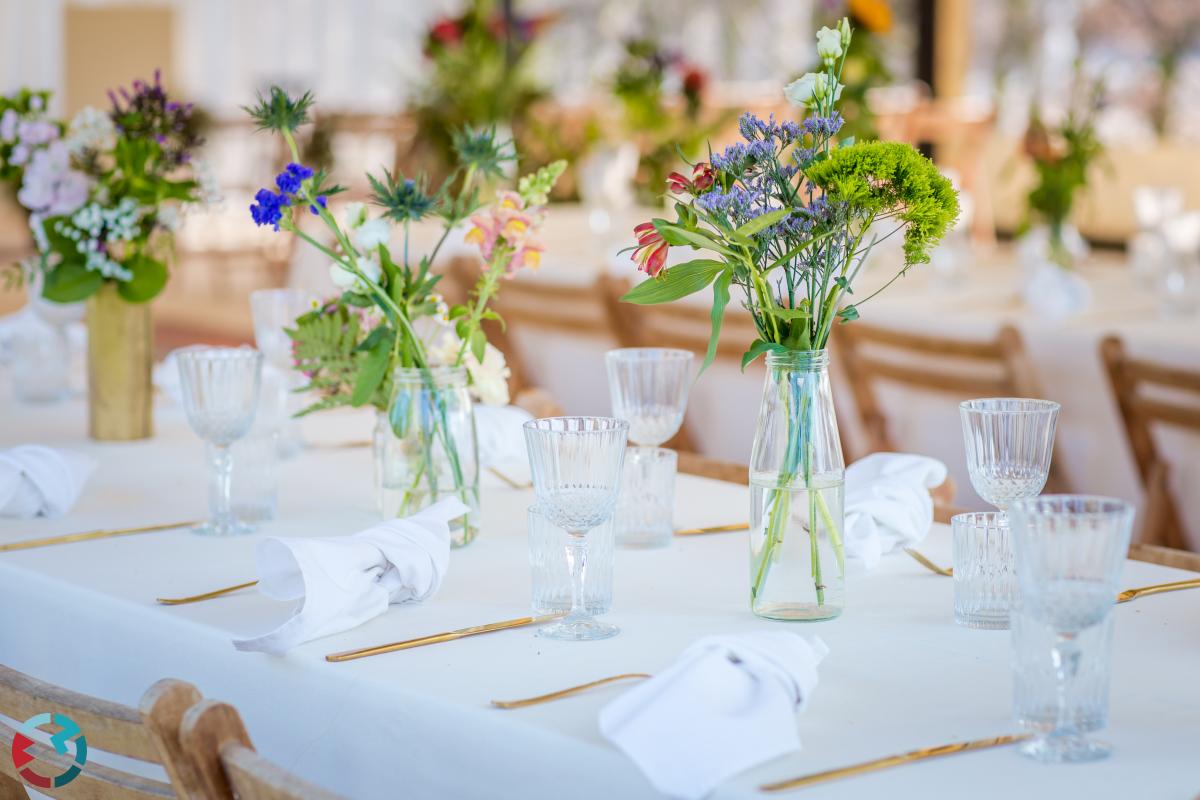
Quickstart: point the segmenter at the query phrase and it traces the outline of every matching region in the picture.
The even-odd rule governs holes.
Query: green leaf
[[[362,365],[355,382],[350,402],[352,406],[360,407],[370,400],[382,382],[384,378],[391,359],[391,342],[382,338],[366,355],[362,360]]]
[[[668,303],[706,288],[726,266],[724,262],[708,259],[699,259],[667,268],[659,277],[648,279],[637,285],[621,298],[623,302],[645,305]]]
[[[472,353],[478,362],[482,363],[486,354],[487,339],[482,329],[477,327],[472,331],[469,346]]]
[[[806,241],[782,256],[770,265],[765,271],[769,272],[793,259],[801,253],[832,235],[833,231],[827,231]]]
[[[787,348],[780,344],[772,342],[768,342],[760,339],[754,342],[743,356],[740,368],[744,371],[747,366],[765,353],[770,352],[787,352]]]
[[[777,306],[764,306],[762,307],[770,314],[780,319],[789,320],[795,320],[799,319],[806,320],[811,318],[811,313],[808,309],[803,307],[797,308],[788,308]]]
[[[838,147],[849,147],[855,144],[857,138],[853,136],[849,136],[839,141]]]
[[[713,284],[714,299],[712,308],[710,313],[711,331],[705,357],[697,377],[707,369],[716,357],[725,309],[730,299],[730,294],[729,290],[733,275],[732,269],[727,269],[716,278]]]
[[[127,301],[136,303],[148,301],[158,295],[167,283],[168,274],[166,264],[143,254],[137,254],[125,262],[124,266],[134,274],[131,281],[117,283],[119,295]]]
[[[48,300],[60,303],[69,303],[84,300],[99,290],[103,282],[103,277],[97,272],[87,270],[82,262],[63,262],[47,272],[42,294]]]
[[[749,221],[736,229],[735,233],[742,236],[750,237],[781,221],[787,217],[792,213],[792,209],[779,209],[759,216]]]
[[[734,253],[717,240],[711,237],[701,230],[691,230],[667,223],[662,220],[654,220],[655,227],[668,243],[673,246],[688,245],[704,249],[708,249],[732,257]]]
[[[854,305],[850,305],[843,308],[837,313],[837,317],[841,318],[843,322],[847,322],[855,320],[859,318],[859,313],[857,309]]]
[[[834,283],[841,288],[848,294],[853,294],[853,291],[847,278],[840,276],[835,278]]]

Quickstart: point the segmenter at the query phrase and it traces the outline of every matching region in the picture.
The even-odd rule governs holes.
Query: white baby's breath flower
[[[373,252],[381,245],[386,245],[390,240],[391,229],[387,219],[378,218],[361,223],[354,234],[354,243],[365,252]]]
[[[840,30],[823,27],[816,33],[818,54],[827,65],[833,63],[843,53],[842,40],[842,34]]]
[[[182,224],[182,217],[178,208],[172,205],[164,205],[158,209],[156,217],[159,224],[166,230],[170,232],[178,231]]]

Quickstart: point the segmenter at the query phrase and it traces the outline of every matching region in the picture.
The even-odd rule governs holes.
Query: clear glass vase
[[[844,606],[843,494],[845,469],[829,382],[826,350],[768,353],[767,372],[750,465],[751,508],[750,523],[750,577],[751,611],[762,618],[795,621],[813,621],[838,617]]]
[[[408,516],[449,496],[457,497],[471,510],[467,515],[451,522],[451,544],[456,547],[464,546],[476,537],[479,526],[479,464],[477,439],[472,405],[467,386],[467,373],[464,367],[443,367],[434,369],[399,368],[394,372],[391,404],[387,413],[379,413],[373,442],[377,498],[381,515],[386,518]]]

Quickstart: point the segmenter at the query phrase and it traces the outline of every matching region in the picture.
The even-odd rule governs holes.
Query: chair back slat
[[[338,796],[297,777],[264,758],[255,751],[237,710],[229,704],[206,700],[192,707],[185,715],[180,728],[179,740],[185,755],[200,783],[203,797],[209,800],[331,800],[339,800]]]
[[[169,784],[90,762],[74,779],[60,787],[35,787],[39,794],[57,798],[88,798],[92,800],[159,800],[177,797],[176,793]],[[0,799],[28,798],[23,780],[8,755],[11,751],[16,731],[5,723],[0,722],[0,750],[5,754],[0,760]],[[72,763],[70,759],[55,752],[53,748],[35,742],[27,749],[39,765],[47,765],[63,773]],[[46,766],[39,766],[34,769],[41,774],[49,772]]]
[[[1200,370],[1183,369],[1129,356],[1119,338],[1110,335],[1101,342],[1100,352],[1145,492],[1145,502],[1137,541],[1142,544],[1185,550],[1188,542],[1181,518],[1168,485],[1169,466],[1159,452],[1152,431],[1155,424],[1170,426],[1200,433]],[[1193,401],[1191,406],[1183,403],[1184,396]],[[1171,396],[1171,400],[1162,399],[1163,394]]]

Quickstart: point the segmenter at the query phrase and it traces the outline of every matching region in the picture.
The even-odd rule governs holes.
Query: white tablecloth
[[[324,662],[327,653],[527,614],[530,589],[523,516],[533,494],[486,481],[481,538],[454,554],[441,592],[426,604],[398,607],[356,630],[304,645],[282,658],[234,651],[230,637],[267,630],[290,611],[250,591],[190,606],[160,607],[153,598],[197,593],[252,578],[252,551],[260,535],[213,540],[175,531],[0,554],[0,662],[72,688],[131,704],[158,678],[175,675],[238,707],[259,750],[300,775],[355,798],[634,798],[655,796],[636,768],[597,734],[596,713],[618,688],[514,712],[491,709],[488,700],[523,697],[622,672],[659,670],[695,639],[706,634],[780,628],[747,612],[746,542],[742,533],[689,538],[660,551],[617,551],[613,621],[623,629],[615,639],[591,643],[553,643],[520,629],[341,664]],[[832,648],[810,707],[797,721],[805,749],[740,775],[718,789],[715,798],[755,797],[758,784],[910,749],[1012,731],[1008,634],[961,629],[952,622],[952,584],[901,555],[889,557],[871,575],[850,575],[847,613],[833,622],[791,628],[821,635]],[[1196,791],[1195,735],[1200,725],[1196,678],[1200,657],[1200,593],[1182,592],[1118,606],[1110,730],[1116,753],[1109,761],[1083,766],[1046,767],[1022,760],[1011,750],[984,751],[838,782],[808,792],[818,798],[969,796],[974,798],[1189,797]],[[0,405],[0,447],[32,440],[85,447],[101,464],[75,512],[59,520],[0,521],[0,542],[100,527],[197,518],[205,512],[203,449],[172,409],[159,410],[159,439],[141,443],[96,445],[85,442],[83,403],[35,409]],[[314,448],[282,466],[281,519],[264,526],[263,533],[297,535],[351,533],[373,521],[369,452]],[[747,496],[742,487],[682,475],[677,494],[678,525],[717,524],[745,519]],[[1123,579],[1130,586],[1181,579],[1179,571],[1129,562]],[[949,564],[948,532],[940,525],[923,550]],[[365,438],[365,422],[336,435]]]

